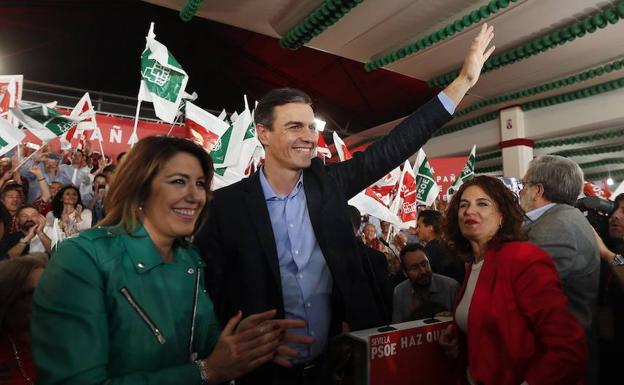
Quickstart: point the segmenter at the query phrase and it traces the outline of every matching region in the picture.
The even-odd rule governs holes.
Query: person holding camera
[[[105,214],[104,205],[106,194],[108,190],[108,184],[106,176],[102,173],[98,173],[94,178],[90,191],[86,192],[82,197],[82,200],[85,205],[92,213],[92,226],[104,218]]]

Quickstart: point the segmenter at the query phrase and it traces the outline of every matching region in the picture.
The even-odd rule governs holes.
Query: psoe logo
[[[222,142],[220,137],[219,139],[215,141],[212,147],[211,151],[215,152],[220,150],[222,146]]]
[[[153,67],[146,67],[143,72],[142,75],[144,79],[161,87],[169,81],[171,77],[171,70],[161,65],[155,60]]]

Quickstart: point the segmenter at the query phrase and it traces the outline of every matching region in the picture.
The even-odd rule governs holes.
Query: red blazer
[[[584,331],[567,307],[567,299],[562,290],[558,273],[550,256],[540,248],[527,242],[507,242],[498,250],[488,250],[473,295],[468,316],[467,357],[471,375],[475,382],[487,385],[519,385],[525,380],[530,385],[567,385],[582,383],[586,369],[587,353]],[[472,266],[468,266],[466,273],[466,278],[457,298],[457,304],[463,295]]]

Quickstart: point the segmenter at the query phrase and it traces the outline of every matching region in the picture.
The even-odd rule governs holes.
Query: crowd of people
[[[397,232],[387,223],[363,216],[346,202],[416,152],[451,116],[468,90],[477,82],[483,64],[492,53],[493,29],[485,24],[472,43],[458,78],[366,151],[347,161],[326,166],[313,154],[318,137],[310,97],[300,90],[286,88],[269,91],[256,106],[253,120],[267,158],[259,171],[243,181],[212,192],[210,186],[214,170],[209,154],[190,140],[162,136],[144,138],[113,163],[88,148],[61,153],[41,151],[16,169],[18,159],[0,158],[0,238],[0,382],[11,384],[217,384],[235,380],[237,384],[333,384],[342,381],[331,360],[333,338],[347,332],[425,318],[454,317],[438,342],[460,384],[593,384],[622,349],[622,284],[624,224],[624,195],[618,196],[604,243],[574,204],[582,189],[583,175],[577,164],[559,156],[540,156],[530,163],[518,198],[496,177],[478,176],[461,186],[443,210],[419,207],[416,228]],[[598,313],[599,306],[612,311],[610,327]]]

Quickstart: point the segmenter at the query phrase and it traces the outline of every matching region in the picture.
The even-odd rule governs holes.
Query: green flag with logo
[[[416,178],[416,201],[420,204],[428,206],[432,205],[440,191],[440,186],[435,182],[434,172],[429,163],[425,153],[421,148],[418,153],[417,156],[413,171]]]
[[[473,179],[474,175],[474,168],[476,156],[476,145],[473,145],[472,149],[466,163],[461,171],[460,175],[456,179],[452,186],[448,188],[446,195],[448,202],[455,192],[459,190],[460,186],[464,183],[469,181]]]
[[[186,85],[188,81],[188,76],[179,63],[171,54],[166,47],[155,39],[154,26],[152,22],[146,40],[146,47],[141,56],[141,84],[138,96],[139,100],[152,102],[157,116],[164,121],[170,123],[174,122],[184,94]]]
[[[66,133],[77,125],[84,119],[79,117],[74,117],[63,115],[54,109],[55,103],[50,104],[41,104],[26,106],[21,105],[16,108],[10,108],[13,115],[32,133],[44,142],[47,142]]]

